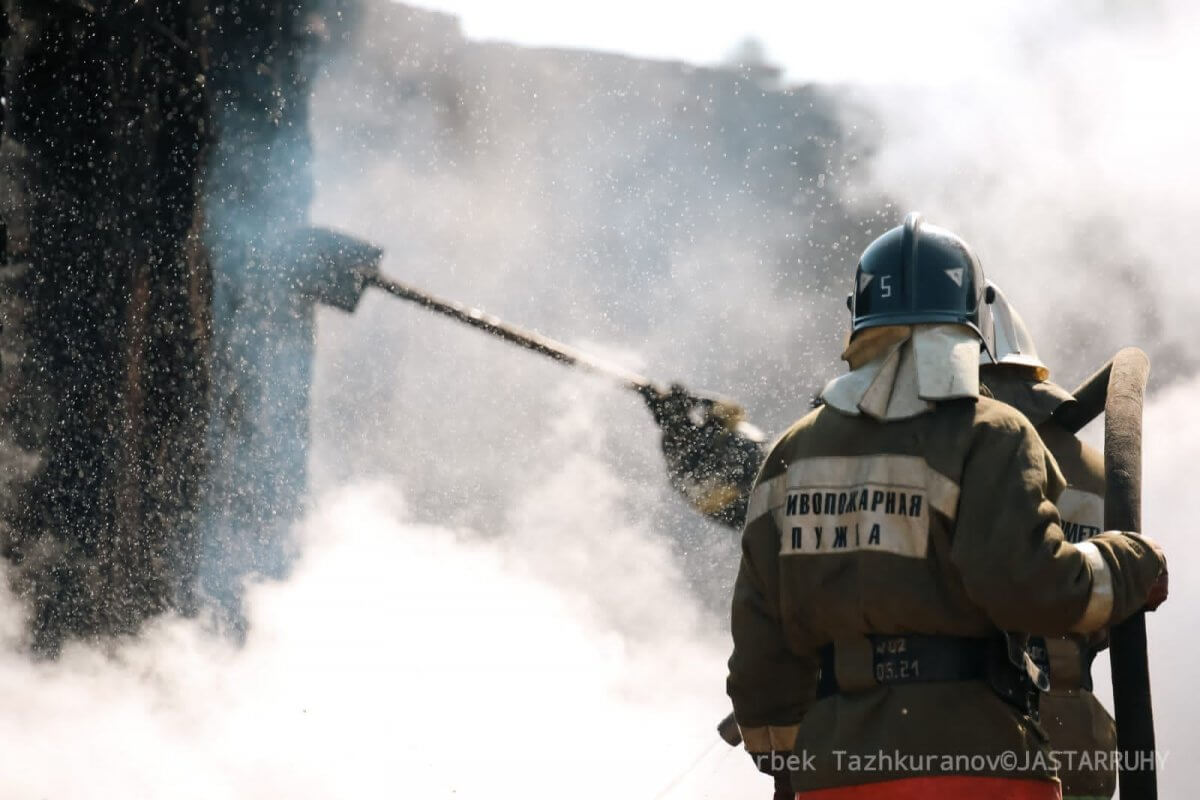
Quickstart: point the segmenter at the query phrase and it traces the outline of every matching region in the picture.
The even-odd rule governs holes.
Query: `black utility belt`
[[[900,635],[870,635],[841,640],[823,647],[819,652],[820,668],[817,690],[818,700],[833,695],[868,691],[879,687],[914,683],[985,680],[1001,698],[1036,719],[1039,693],[1049,689],[1045,642],[1039,637],[1026,638],[1000,634],[986,638],[915,634]]]
[[[818,699],[840,693],[850,693],[887,685],[944,681],[985,680],[989,674],[989,666],[998,655],[994,639],[913,634],[901,635],[871,635],[822,647],[819,654],[820,668],[817,691]]]

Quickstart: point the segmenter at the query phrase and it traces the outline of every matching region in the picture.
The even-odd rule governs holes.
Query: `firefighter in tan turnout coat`
[[[1102,532],[1105,482],[1103,456],[1058,424],[1052,415],[1062,406],[1076,402],[1069,392],[1048,380],[1050,372],[1039,356],[1025,323],[998,287],[992,286],[995,298],[992,304],[995,358],[981,357],[981,379],[993,397],[1017,408],[1031,421],[1060,468],[1067,485],[1056,502],[1065,539],[1076,544]],[[1106,643],[1106,634],[1100,633],[1047,638],[1046,647],[1050,669],[1050,690],[1040,698],[1040,721],[1058,755],[1058,773],[1065,797],[1071,800],[1101,800],[1112,797],[1116,788],[1116,770],[1111,756],[1117,749],[1115,722],[1092,693],[1091,664],[1097,650]]]
[[[851,340],[844,355],[851,372],[826,386],[823,405],[793,425],[769,452],[751,494],[732,609],[733,652],[727,686],[746,745],[764,771],[789,775],[798,798],[1059,798],[1060,792],[1045,732],[1036,720],[1039,690],[1049,684],[1027,648],[1028,634],[1056,636],[1099,631],[1143,607],[1165,571],[1164,557],[1151,541],[1133,534],[1103,531],[1076,545],[1067,541],[1054,502],[1066,487],[1061,473],[1029,421],[1008,405],[979,394],[979,344],[991,330],[984,277],[975,257],[961,239],[912,215],[865,250],[856,275]]]

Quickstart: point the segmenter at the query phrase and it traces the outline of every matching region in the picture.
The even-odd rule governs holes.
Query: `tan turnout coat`
[[[1092,594],[1094,567],[1082,551],[1066,541],[1054,501],[1067,485],[1030,421],[1005,404],[985,397],[940,403],[935,411],[902,421],[883,423],[821,407],[797,422],[773,445],[751,494],[732,609],[733,649],[727,685],[748,751],[794,753],[792,781],[799,791],[929,774],[975,774],[1052,778],[1045,732],[981,681],[931,682],[884,686],[873,683],[868,646],[859,675],[848,661],[844,675],[840,653],[862,648],[865,635],[918,633],[987,638],[1005,630],[1057,636],[1073,631],[1097,601]],[[1094,625],[1098,628],[1140,609],[1162,564],[1158,555],[1135,535],[1102,533],[1091,538],[1112,575],[1112,613]],[[818,648],[836,641],[839,647],[838,682],[851,689],[814,703]],[[1017,764],[996,761],[1011,752]]]

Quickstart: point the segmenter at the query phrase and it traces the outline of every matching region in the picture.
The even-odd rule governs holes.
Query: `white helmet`
[[[1007,299],[1001,290],[989,279],[987,285],[994,298],[991,306],[994,337],[995,360],[990,359],[986,353],[981,353],[980,365],[1003,364],[1032,368],[1038,380],[1047,380],[1051,371],[1039,358],[1032,338],[1023,320]]]

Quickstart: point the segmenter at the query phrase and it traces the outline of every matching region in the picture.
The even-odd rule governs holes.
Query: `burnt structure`
[[[297,287],[297,265],[278,254],[291,231],[304,223],[312,191],[308,171],[307,96],[315,49],[330,33],[316,0],[89,0],[5,0],[5,123],[0,195],[9,236],[0,305],[5,363],[0,430],[5,480],[0,496],[0,549],[12,565],[10,581],[31,612],[34,648],[52,653],[64,637],[133,632],[145,618],[169,608],[194,613],[210,596],[233,608],[238,579],[251,571],[279,575],[286,565],[286,528],[301,507],[307,434],[306,393],[283,409],[260,389],[273,381],[306,384],[313,342],[311,301]]]
[[[174,603],[186,603],[196,550],[196,505],[204,469],[202,430],[207,381],[204,353],[209,290],[198,235],[201,215],[197,191],[208,138],[202,3],[191,0],[146,5],[133,3],[25,2],[6,2],[3,175],[4,218],[10,233],[3,273],[4,377],[2,428],[5,479],[0,544],[17,592],[30,606],[34,647],[52,652],[64,636],[134,631],[142,620]]]

